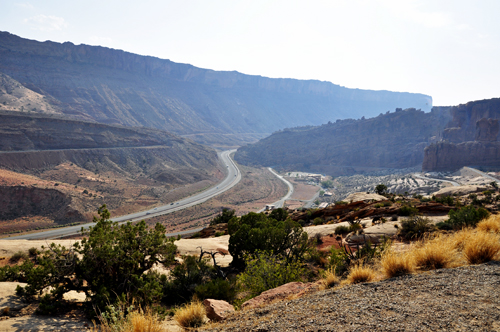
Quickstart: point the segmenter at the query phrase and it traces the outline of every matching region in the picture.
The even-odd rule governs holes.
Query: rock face
[[[0,167],[18,172],[35,174],[39,171],[53,167],[65,162],[70,162],[89,170],[111,170],[127,176],[143,172],[157,181],[170,185],[177,185],[196,182],[209,178],[209,172],[218,167],[218,158],[216,152],[212,149],[160,130],[106,125],[92,122],[76,121],[43,115],[32,115],[0,112],[0,149],[10,153],[0,153]]]
[[[147,56],[142,56],[108,48],[74,44],[70,43],[40,42],[24,39],[6,32],[0,32],[0,71],[33,92],[44,96],[55,107],[68,115],[110,124],[152,127],[183,135],[189,135],[194,140],[215,144],[232,139],[234,143],[254,141],[264,133],[270,133],[281,128],[302,125],[316,125],[341,118],[373,116],[388,109],[413,107],[428,110],[433,101],[430,96],[416,94],[350,89],[327,82],[278,79],[246,75],[236,72],[218,72]]]
[[[500,166],[500,142],[498,142],[500,127],[499,123],[500,115],[500,98],[471,102],[451,108],[450,111],[453,117],[448,126],[443,132],[443,140],[435,143],[425,148],[422,169],[424,171],[450,171],[458,169],[464,166],[477,166],[496,167]]]
[[[227,302],[222,300],[207,299],[203,301],[206,312],[208,318],[213,321],[220,321],[225,319],[230,313],[235,312],[235,310],[233,306]]]
[[[396,112],[384,114],[374,118],[357,120],[345,120],[327,124],[317,127],[301,127],[280,131],[254,144],[239,148],[234,158],[239,162],[245,164],[276,167],[288,170],[299,170],[334,175],[344,175],[375,170],[379,168],[406,168],[421,165],[423,158],[423,150],[430,142],[434,141],[441,132],[450,119],[447,109],[436,109],[429,113],[413,109],[402,110],[397,108]]]

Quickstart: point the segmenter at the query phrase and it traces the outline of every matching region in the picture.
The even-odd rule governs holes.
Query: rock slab
[[[207,299],[202,302],[205,307],[207,316],[210,320],[215,321],[220,321],[226,319],[227,315],[235,311],[234,307],[226,301],[220,300],[211,299]]]

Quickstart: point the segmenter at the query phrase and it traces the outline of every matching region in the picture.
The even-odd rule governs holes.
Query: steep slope
[[[432,101],[429,95],[350,89],[327,82],[286,79],[276,79],[246,75],[236,72],[218,72],[147,56],[141,56],[117,50],[69,43],[39,42],[20,38],[7,32],[0,32],[0,71],[35,92],[60,102],[60,108],[65,114],[82,118],[90,118],[102,123],[152,127],[188,136],[200,142],[239,144],[256,138],[255,134],[269,133],[281,128],[302,125],[316,125],[340,118],[358,118],[362,116],[371,116],[398,107],[430,108]]]
[[[453,171],[465,166],[471,166],[492,168],[497,169],[500,167],[500,142],[498,141],[500,137],[500,98],[494,98],[494,99],[475,101],[450,108],[452,119],[448,125],[443,131],[442,136],[443,140],[433,143],[425,149],[425,154],[422,169],[425,171]]]
[[[431,142],[437,140],[437,136],[450,119],[446,108],[437,108],[429,113],[414,109],[398,110],[392,113],[381,114],[377,117],[369,119],[339,121],[316,127],[307,127],[288,129],[275,133],[269,137],[251,145],[244,146],[237,151],[235,158],[238,162],[246,164],[279,167],[288,170],[299,170],[326,173],[332,175],[350,174],[382,168],[406,168],[416,166],[422,163],[424,148]]]

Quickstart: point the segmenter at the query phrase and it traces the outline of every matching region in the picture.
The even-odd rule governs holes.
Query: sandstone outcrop
[[[316,125],[339,118],[370,116],[398,107],[414,107],[428,110],[432,102],[431,97],[419,94],[351,89],[330,83],[311,80],[275,79],[232,72],[213,71],[149,56],[142,56],[114,49],[85,45],[75,45],[71,43],[40,42],[21,38],[7,32],[0,32],[0,71],[34,92],[53,100],[64,114],[110,124],[152,127],[188,136],[194,140],[214,144],[228,143],[239,144],[252,141],[281,128],[301,125]]]
[[[241,307],[243,309],[250,309],[270,304],[276,301],[283,300],[289,297],[294,295],[298,295],[298,296],[307,294],[309,292],[313,292],[319,290],[320,286],[319,283],[309,283],[295,282],[291,282],[275,288],[268,290],[262,293],[258,296],[251,299],[243,303]]]
[[[443,140],[432,144],[424,149],[424,160],[422,166],[422,171],[447,171],[456,170],[464,166],[473,166],[500,167],[500,142],[498,142],[500,127],[499,121],[500,117],[500,98],[471,102],[466,104],[451,108],[450,112],[453,117],[448,127],[443,132]]]
[[[222,300],[207,299],[203,301],[203,305],[205,306],[206,314],[209,319],[213,321],[220,321],[225,319],[230,313],[235,312],[235,310],[233,306],[227,302]]]
[[[467,195],[473,193],[482,192],[488,189],[485,187],[474,185],[466,185],[464,186],[455,186],[443,188],[436,192],[432,194],[433,196],[440,197],[448,196],[461,195],[459,196]]]

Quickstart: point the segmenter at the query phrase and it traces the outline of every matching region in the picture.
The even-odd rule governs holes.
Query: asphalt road
[[[160,206],[152,209],[113,218],[111,220],[119,222],[136,221],[143,220],[177,211],[202,203],[228,190],[237,184],[241,179],[241,173],[229,155],[237,150],[228,150],[223,152],[219,153],[219,157],[227,169],[227,175],[225,179],[217,185],[202,192],[167,205]],[[25,239],[53,239],[75,234],[79,233],[82,227],[87,228],[96,224],[94,222],[81,225],[49,230],[41,232],[16,236],[5,238],[2,240]],[[166,235],[170,236],[181,235],[197,231],[198,230],[191,230],[168,234]]]
[[[293,192],[293,184],[288,181],[281,176],[277,173],[271,168],[269,166],[268,170],[281,180],[288,186],[288,192],[283,198],[271,204],[275,206],[275,208],[282,208],[284,204],[284,202],[290,198],[292,196]],[[264,208],[260,210],[257,212],[262,212],[266,209]]]
[[[412,175],[421,179],[429,180],[433,180],[441,182],[444,182],[452,184],[452,186],[460,186],[460,184],[454,181],[447,180],[436,178],[431,178],[423,176],[417,173],[415,173]]]
[[[474,172],[479,175],[487,178],[490,179],[495,182],[500,183],[500,180],[497,179],[479,170],[469,167],[464,167]]]

